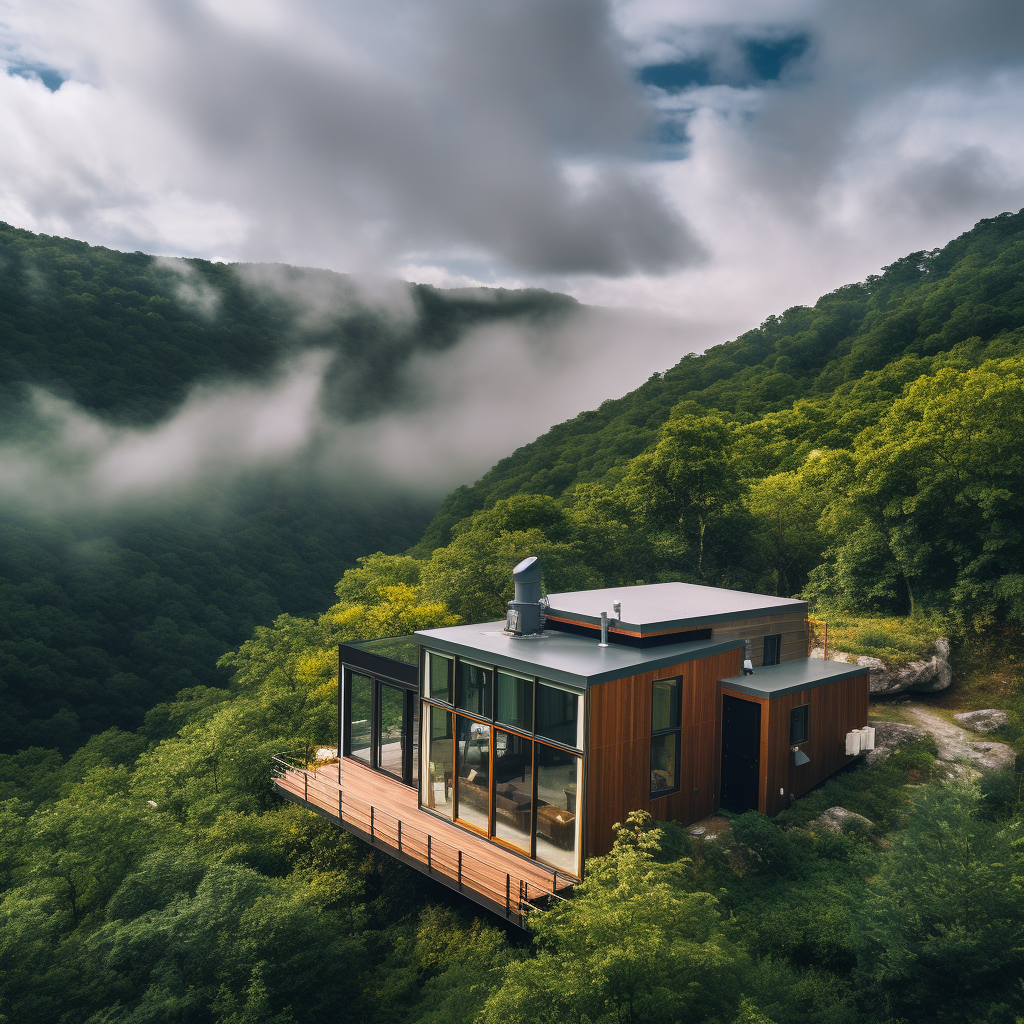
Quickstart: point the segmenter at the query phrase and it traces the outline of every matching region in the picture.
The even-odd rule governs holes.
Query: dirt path
[[[924,707],[917,704],[906,704],[899,709],[915,724],[932,734],[936,744],[938,759],[947,764],[946,775],[950,778],[959,777],[967,773],[974,777],[984,773],[1004,770],[1014,764],[1015,752],[1006,744],[969,738],[971,734]]]

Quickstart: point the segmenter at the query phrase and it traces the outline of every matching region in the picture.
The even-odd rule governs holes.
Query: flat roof
[[[602,611],[613,615],[613,601],[621,602],[621,619],[611,625],[613,630],[643,635],[680,630],[716,622],[784,613],[806,612],[806,602],[797,600],[677,582],[619,587],[553,594],[548,595],[548,614],[599,626]]]
[[[800,659],[755,669],[752,675],[737,675],[721,681],[726,688],[754,696],[773,698],[868,673],[867,667],[817,659]]]
[[[719,638],[669,644],[643,649],[614,644],[603,648],[592,638],[549,630],[539,635],[514,638],[503,633],[504,620],[490,623],[465,625],[417,631],[416,635],[424,645],[432,649],[465,657],[531,676],[537,676],[583,689],[604,682],[694,660],[744,646],[742,640]]]

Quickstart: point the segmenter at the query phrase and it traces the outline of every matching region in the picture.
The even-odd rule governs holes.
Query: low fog
[[[344,354],[314,348],[283,358],[267,380],[198,383],[171,416],[145,428],[116,425],[44,390],[31,387],[29,408],[17,440],[0,441],[0,489],[7,501],[48,512],[122,510],[157,500],[179,507],[194,495],[207,503],[214,494],[229,500],[234,486],[261,474],[283,474],[339,488],[381,485],[439,498],[458,484],[471,483],[499,459],[545,432],[550,426],[641,384],[651,364],[667,368],[685,353],[714,342],[713,329],[650,314],[583,308],[549,328],[501,321],[467,331],[444,353],[414,352],[399,369],[399,393],[408,396],[385,413],[351,418],[324,410],[324,383],[328,373],[345,378]],[[334,311],[327,283],[295,273],[289,275],[296,295],[318,291],[302,316],[312,318]],[[375,297],[400,317],[413,308],[402,286],[380,287]],[[280,288],[285,277],[276,269],[271,278]]]

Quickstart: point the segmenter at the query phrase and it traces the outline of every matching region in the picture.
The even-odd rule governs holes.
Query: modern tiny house
[[[859,666],[808,660],[807,605],[801,601],[676,582],[542,596],[538,560],[526,559],[513,569],[517,592],[504,621],[420,631],[409,637],[342,645],[339,708],[340,754],[337,766],[308,773],[281,764],[275,784],[280,792],[328,815],[338,824],[517,920],[542,893],[562,893],[583,876],[585,859],[611,849],[614,825],[635,809],[648,809],[656,820],[698,821],[724,806],[773,814],[848,762],[846,735],[867,724],[868,676]]]

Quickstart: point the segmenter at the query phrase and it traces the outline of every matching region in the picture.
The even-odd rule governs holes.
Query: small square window
[[[807,741],[809,737],[809,705],[802,705],[791,710],[790,719],[790,744],[799,744]]]

